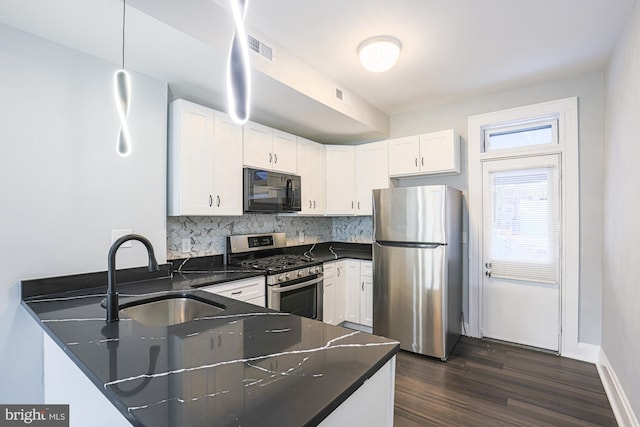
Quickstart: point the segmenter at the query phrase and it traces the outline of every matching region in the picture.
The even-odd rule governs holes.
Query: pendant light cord
[[[123,14],[122,35],[122,69],[124,69],[125,61],[125,26],[126,6],[126,0],[123,0]]]

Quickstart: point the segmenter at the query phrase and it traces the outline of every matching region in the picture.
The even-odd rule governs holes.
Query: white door
[[[559,352],[560,332],[560,226],[561,222],[559,154],[508,159],[488,160],[483,161],[483,203],[482,258],[485,272],[482,283],[481,336]]]

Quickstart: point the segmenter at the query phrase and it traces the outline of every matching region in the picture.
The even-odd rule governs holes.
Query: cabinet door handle
[[[339,267],[337,267],[337,277],[341,276],[340,275],[340,272],[341,268]]]
[[[360,202],[358,202],[357,205],[357,209],[360,210]]]
[[[269,153],[269,163],[272,163],[272,153]]]
[[[241,289],[240,291],[236,291],[231,293],[231,295],[237,295],[242,294],[243,291]]]
[[[364,283],[363,281],[361,287],[362,291],[364,291]]]
[[[274,156],[274,164],[276,164],[278,159],[277,153],[275,153]]]
[[[313,207],[315,210],[316,206],[316,202],[314,199],[313,203]]]
[[[309,200],[309,209],[313,208],[312,207],[312,202],[313,201]]]
[[[421,157],[421,165],[424,166],[424,157]]]
[[[213,200],[212,195],[209,195],[209,206],[211,207],[213,204]]]
[[[216,206],[219,207],[220,207],[221,201],[220,197],[218,194],[216,197]]]
[[[355,202],[351,201],[351,206],[352,210],[354,207],[354,203]]]
[[[417,168],[418,164],[418,159],[416,156],[415,161],[415,165]]]

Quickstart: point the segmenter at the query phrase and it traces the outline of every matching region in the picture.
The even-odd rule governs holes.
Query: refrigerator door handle
[[[422,248],[431,249],[447,245],[444,243],[426,243],[404,242],[400,242],[378,241],[375,242],[381,246],[396,247],[401,247]]]

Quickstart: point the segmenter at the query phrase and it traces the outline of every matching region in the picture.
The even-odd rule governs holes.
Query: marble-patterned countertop
[[[107,324],[100,302],[105,296],[106,286],[78,288],[78,283],[96,283],[98,276],[83,281],[81,276],[23,281],[23,306],[94,384],[132,424],[150,426],[220,425],[228,426],[290,426],[316,425],[352,394],[365,381],[397,353],[399,344],[391,340],[248,304],[191,288],[195,280],[199,283],[207,280],[204,276],[180,278],[162,277],[118,286],[121,304],[138,295],[171,292],[192,293],[226,307],[224,311],[186,323],[166,327],[146,326],[122,315],[119,322]],[[225,279],[249,272],[229,272]],[[214,273],[210,278],[214,282],[223,279]]]

